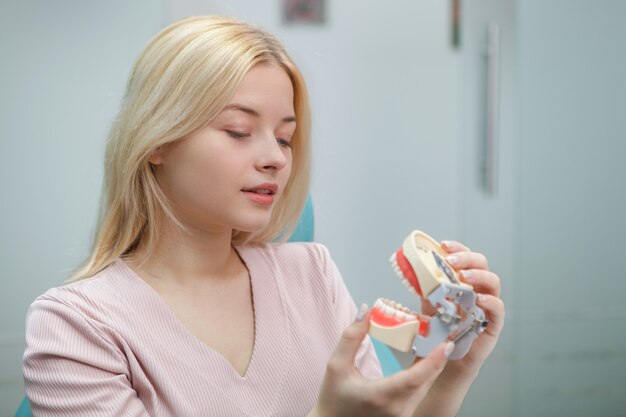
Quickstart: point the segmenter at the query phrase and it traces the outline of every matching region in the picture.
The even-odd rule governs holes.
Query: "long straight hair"
[[[164,216],[184,232],[184,226],[175,216],[157,182],[154,170],[148,160],[156,148],[184,137],[202,127],[215,118],[231,98],[246,73],[258,63],[273,63],[282,67],[291,79],[294,92],[294,107],[297,123],[292,142],[292,170],[283,195],[274,208],[269,225],[259,232],[233,231],[233,244],[263,243],[276,239],[286,240],[293,231],[308,194],[310,175],[310,129],[311,121],[307,91],[302,75],[278,41],[270,34],[250,24],[233,19],[217,16],[196,16],[180,20],[165,28],[152,39],[140,55],[131,72],[123,102],[109,134],[105,163],[105,178],[102,203],[96,234],[91,252],[85,263],[78,268],[68,281],[76,281],[93,276],[120,257],[131,253],[141,244],[147,254],[152,252],[162,229]]]

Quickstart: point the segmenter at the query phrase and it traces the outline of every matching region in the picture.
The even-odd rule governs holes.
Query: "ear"
[[[159,165],[163,163],[163,150],[162,146],[158,147],[152,151],[148,159],[148,162],[153,165]]]

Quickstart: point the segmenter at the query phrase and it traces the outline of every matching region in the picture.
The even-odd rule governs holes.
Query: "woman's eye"
[[[288,140],[277,138],[277,142],[278,142],[280,146],[291,148],[292,146],[290,141]]]
[[[234,138],[239,139],[245,138],[250,136],[250,134],[246,133],[239,132],[228,130],[224,131],[230,136]]]

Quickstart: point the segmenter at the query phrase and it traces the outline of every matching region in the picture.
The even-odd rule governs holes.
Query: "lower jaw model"
[[[449,358],[455,360],[464,357],[473,342],[485,329],[488,323],[482,309],[476,306],[476,295],[472,286],[461,281],[459,275],[445,260],[447,254],[435,240],[421,231],[413,231],[404,241],[400,249],[391,256],[390,261],[396,273],[413,294],[420,296],[423,302],[428,301],[434,308],[434,314],[426,315],[418,313],[388,299],[379,298],[375,303],[371,313],[369,333],[372,337],[401,352],[411,352],[418,357],[424,357],[436,347],[447,340],[455,341],[455,347]]]

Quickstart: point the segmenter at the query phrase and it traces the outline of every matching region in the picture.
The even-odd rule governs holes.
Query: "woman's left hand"
[[[483,254],[473,252],[461,243],[454,241],[443,241],[442,246],[448,254],[447,261],[460,275],[462,280],[472,286],[477,295],[477,306],[483,309],[489,322],[484,332],[475,339],[466,355],[462,359],[448,361],[445,367],[414,414],[415,417],[428,416],[456,416],[469,389],[484,362],[494,349],[503,327],[505,314],[504,304],[500,298],[500,280],[498,276],[489,270],[487,259]],[[422,307],[422,313],[430,316],[434,315],[434,309],[427,300],[423,300]]]
[[[476,373],[493,350],[503,327],[505,315],[505,306],[500,297],[501,290],[500,279],[497,275],[489,270],[487,258],[483,255],[472,251],[464,245],[455,241],[443,241],[442,246],[449,255],[446,260],[461,276],[462,280],[468,284],[472,285],[477,295],[477,306],[483,309],[489,322],[485,330],[473,343],[467,354],[461,359],[449,362],[447,366],[463,372]]]

